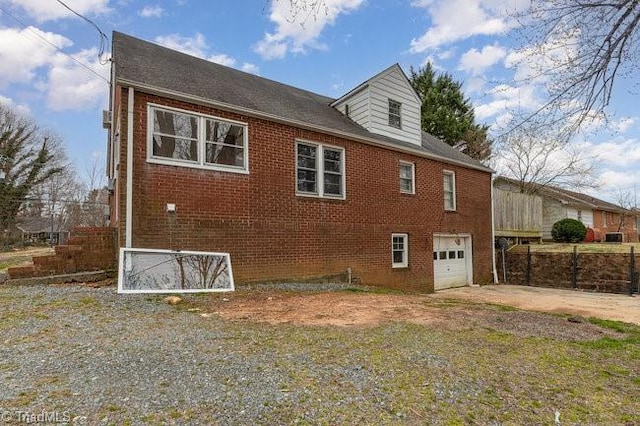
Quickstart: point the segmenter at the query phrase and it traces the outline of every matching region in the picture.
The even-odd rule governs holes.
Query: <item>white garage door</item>
[[[434,284],[435,290],[464,286],[471,284],[471,258],[472,254],[471,247],[471,237],[467,236],[434,236],[434,250],[433,254],[434,270]]]

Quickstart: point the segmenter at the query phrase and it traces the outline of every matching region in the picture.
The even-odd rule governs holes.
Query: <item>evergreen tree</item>
[[[457,148],[471,157],[481,161],[487,160],[491,155],[491,149],[492,141],[487,137],[488,126],[475,123],[474,109],[469,100],[462,92],[462,84],[454,80],[450,74],[446,73],[437,75],[430,62],[424,67],[416,70],[412,67],[410,71],[410,80],[411,84],[422,100],[421,113],[421,124],[422,130],[438,137],[448,144]]]

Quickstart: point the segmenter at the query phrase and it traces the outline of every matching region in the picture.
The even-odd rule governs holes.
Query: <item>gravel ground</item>
[[[556,360],[591,359],[582,347],[562,346],[552,359],[534,357],[557,348],[552,338],[518,337],[519,332],[509,333],[533,318],[522,312],[512,313],[520,325],[503,327],[497,331],[487,331],[488,321],[462,333],[434,331],[422,325],[391,322],[368,331],[357,327],[316,327],[225,319],[217,314],[203,317],[193,306],[207,306],[234,295],[188,296],[186,303],[170,307],[157,295],[116,295],[114,287],[92,288],[77,286],[0,287],[0,417],[6,423],[18,423],[19,415],[58,415],[60,419],[75,424],[217,424],[224,425],[283,424],[459,424],[469,423],[492,424],[518,424],[522,418],[528,423],[552,424],[556,404],[565,416],[575,416],[576,421],[562,424],[638,424],[639,403],[623,404],[638,385],[637,350],[631,354],[631,361],[601,378],[585,377],[600,387],[594,396],[574,395],[562,385],[579,374],[563,372],[560,383],[543,376],[544,390],[533,378],[540,374],[536,362],[543,362],[542,370],[556,368]],[[473,355],[488,361],[500,355],[499,363],[472,367],[467,375],[460,372],[467,356]],[[525,383],[521,390],[509,365],[513,351],[513,365],[523,365],[515,375]],[[301,290],[297,285],[284,285],[279,290]],[[607,331],[600,328],[591,338],[598,339]],[[333,290],[334,286],[321,286],[315,290]],[[523,410],[514,423],[512,413]],[[523,395],[533,395],[531,401],[522,401]],[[539,355],[530,349],[542,345]],[[258,292],[275,287],[257,287]]]

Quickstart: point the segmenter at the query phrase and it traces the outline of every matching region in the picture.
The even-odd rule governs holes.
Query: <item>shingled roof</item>
[[[531,184],[538,187],[537,195],[546,196],[569,205],[612,212],[619,212],[626,209],[620,206],[594,197],[589,195],[549,185],[541,185]],[[519,185],[519,181],[502,176],[500,176],[495,179],[497,181],[503,181],[515,185]]]
[[[422,136],[422,147],[370,132],[330,106],[335,99],[224,66],[170,49],[114,31],[112,54],[115,70],[115,83],[178,98],[187,98],[192,101],[215,105],[220,108],[282,122],[322,132],[327,132],[364,142],[380,144],[392,149],[396,149],[435,159],[489,172],[492,171],[478,161],[464,154],[426,132]]]

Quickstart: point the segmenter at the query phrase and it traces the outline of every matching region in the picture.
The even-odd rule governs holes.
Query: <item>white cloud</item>
[[[326,49],[327,47],[319,41],[320,35],[326,26],[334,24],[339,15],[355,11],[363,4],[365,0],[326,0],[320,3],[318,10],[307,10],[304,6],[292,12],[291,2],[279,1],[271,2],[270,20],[276,24],[275,33],[266,33],[263,38],[254,46],[254,50],[265,59],[272,59],[283,58],[288,52],[303,53],[308,49]],[[307,6],[313,8],[315,6]]]
[[[208,48],[204,35],[197,33],[192,37],[187,37],[176,34],[171,34],[163,36],[159,36],[155,38],[156,42],[161,45],[187,54],[205,59],[206,57],[206,51]]]
[[[6,28],[0,30],[0,87],[13,83],[28,83],[35,79],[37,69],[48,66],[56,53],[56,49],[43,41],[45,40],[61,48],[68,47],[74,43],[60,35],[43,31],[31,26],[24,29]]]
[[[597,181],[599,185],[599,190],[602,194],[601,197],[609,200],[612,202],[616,202],[614,195],[628,191],[633,193],[633,189],[636,189],[638,196],[640,196],[640,188],[637,183],[640,182],[640,170],[617,171],[611,170],[604,170],[598,177]]]
[[[24,104],[17,104],[13,99],[0,95],[0,104],[10,108],[17,113],[23,116],[27,116],[31,115],[31,111],[28,105]]]
[[[101,79],[65,55],[57,54],[52,61],[48,76],[48,89],[47,98],[49,108],[56,111],[65,110],[81,110],[98,105],[106,99],[109,87],[107,82]],[[108,81],[109,75],[109,65],[101,65],[98,58],[98,52],[96,48],[79,51],[72,56],[88,66]]]
[[[63,18],[78,18],[72,12],[56,1],[52,0],[9,0],[13,6],[22,8],[30,16],[39,22],[41,22]],[[109,0],[74,0],[68,2],[68,5],[81,15],[95,15],[108,12],[110,10],[108,7]]]
[[[626,132],[636,123],[637,119],[636,117],[626,117],[618,120],[612,123],[611,126],[612,130],[619,133],[624,133]]]
[[[494,35],[503,33],[509,29],[510,25],[503,10],[506,10],[506,2],[499,1],[467,0],[422,0],[412,3],[413,6],[426,9],[430,16],[432,25],[421,37],[412,40],[410,50],[413,54],[435,49],[446,44],[461,40],[477,35]]]
[[[159,18],[163,16],[164,14],[164,10],[161,6],[157,5],[155,6],[146,6],[141,10],[138,12],[139,16],[146,18]]]
[[[217,54],[209,57],[208,59],[212,62],[229,67],[235,67],[237,60],[225,54]]]
[[[259,75],[259,68],[257,65],[250,63],[248,63],[244,62],[240,70],[253,74]]]
[[[474,48],[470,49],[461,56],[459,69],[463,70],[475,76],[480,75],[488,68],[494,65],[506,56],[506,49],[496,44],[494,45],[488,45],[483,47],[481,52]]]
[[[535,87],[530,85],[525,85],[518,87],[506,85],[502,84],[497,86],[493,89],[489,93],[492,98],[490,102],[475,107],[475,114],[477,119],[481,121],[485,120],[490,117],[500,114],[507,114],[509,109],[532,110],[540,106],[539,101],[536,97]]]
[[[589,151],[610,167],[614,166],[619,169],[629,167],[640,164],[640,140],[632,138],[628,139],[616,139],[597,144],[590,144]]]
[[[569,31],[556,34],[556,37],[550,39],[541,44],[535,45],[531,45],[519,50],[510,52],[505,59],[505,67],[515,69],[514,80],[521,82],[527,81],[531,83],[546,84],[553,84],[552,71],[557,68],[558,64],[567,63],[571,63],[573,58],[577,57],[578,35],[574,32]]]
[[[256,65],[246,62],[239,66],[236,59],[224,53],[208,54],[209,47],[204,36],[200,33],[196,33],[193,37],[187,37],[176,34],[161,36],[156,37],[155,41],[159,44],[172,49],[194,56],[225,66],[237,68],[258,75],[259,69]]]

